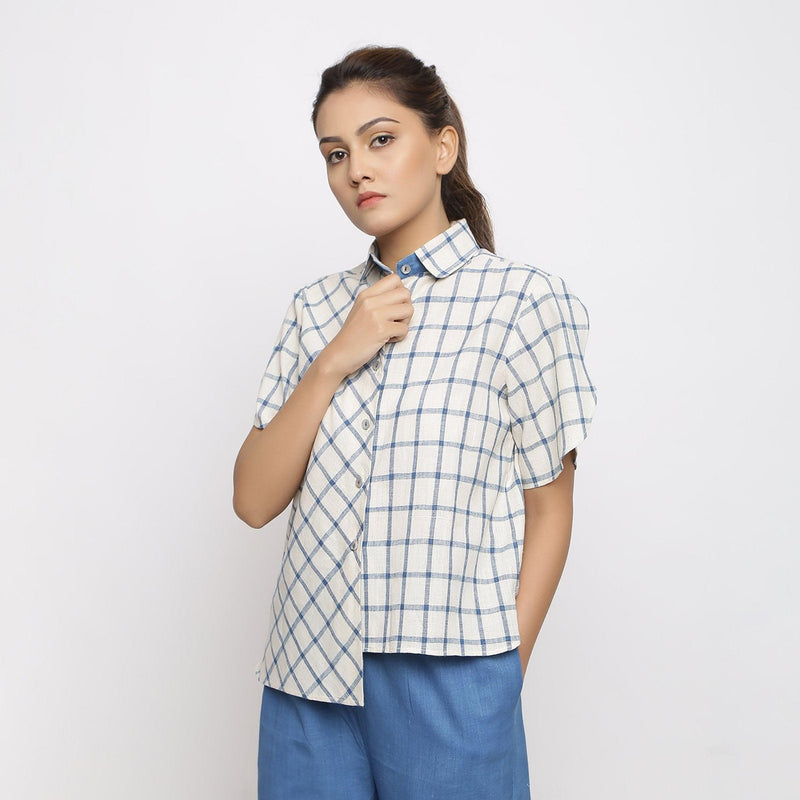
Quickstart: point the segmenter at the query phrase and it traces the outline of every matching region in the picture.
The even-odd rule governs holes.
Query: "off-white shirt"
[[[272,598],[267,643],[257,671],[260,682],[297,696],[351,705],[364,705],[362,652],[418,652],[433,655],[490,655],[519,646],[516,605],[525,524],[524,488],[546,485],[561,473],[563,457],[586,438],[597,396],[583,363],[589,326],[586,308],[559,277],[481,249],[463,218],[398,263],[397,272],[409,290],[414,311],[405,339],[384,345],[371,360],[345,378],[335,392],[314,439],[306,474],[291,504],[279,578]],[[259,388],[254,425],[268,425],[315,358],[341,328],[359,291],[391,271],[379,261],[375,240],[359,266],[323,277],[297,290],[288,307]]]

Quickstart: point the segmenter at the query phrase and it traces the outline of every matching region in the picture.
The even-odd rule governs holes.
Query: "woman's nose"
[[[354,155],[351,153],[349,157],[349,176],[351,181],[355,186],[362,182],[362,181],[371,177],[370,172],[370,168],[365,157],[360,154]]]

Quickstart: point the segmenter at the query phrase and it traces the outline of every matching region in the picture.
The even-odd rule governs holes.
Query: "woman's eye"
[[[330,152],[326,158],[327,163],[332,164],[340,163],[346,155],[346,151],[339,149]],[[379,134],[372,139],[371,144],[380,147],[385,147],[389,142],[395,138],[393,135],[387,134]]]

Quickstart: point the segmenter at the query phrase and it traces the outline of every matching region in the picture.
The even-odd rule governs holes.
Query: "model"
[[[260,385],[254,424],[239,452],[234,471],[234,512],[252,527],[262,527],[291,505],[280,572],[271,605],[269,633],[258,673],[263,689],[258,759],[259,800],[514,800],[531,797],[520,694],[528,660],[563,571],[570,541],[576,447],[586,438],[596,394],[583,362],[589,326],[586,308],[558,276],[496,255],[486,203],[469,178],[462,117],[434,66],[427,66],[403,47],[364,47],[324,70],[311,117],[331,189],[352,224],[372,238],[366,257],[357,267],[330,273],[298,289],[291,298]],[[297,255],[325,263],[325,244],[310,236]]]

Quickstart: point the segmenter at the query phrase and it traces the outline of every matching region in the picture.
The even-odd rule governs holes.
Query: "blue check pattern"
[[[414,311],[406,338],[385,346],[339,385],[318,429],[305,477],[291,504],[280,572],[271,604],[268,639],[256,674],[262,683],[297,696],[350,705],[364,705],[362,652],[412,652],[436,655],[490,655],[519,646],[515,599],[523,544],[525,515],[523,489],[545,485],[560,474],[563,456],[585,439],[597,396],[583,362],[589,326],[586,308],[558,277],[481,249],[463,218],[397,264],[397,271],[410,291]],[[355,268],[323,277],[299,289],[290,302],[260,385],[254,424],[261,429],[270,422],[314,359],[340,329],[358,293],[388,272],[373,241],[365,261]]]

